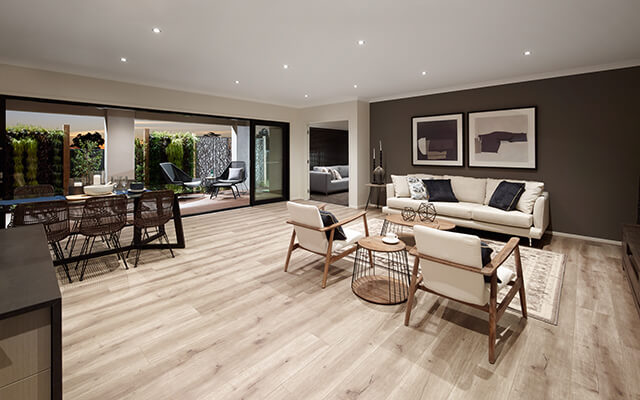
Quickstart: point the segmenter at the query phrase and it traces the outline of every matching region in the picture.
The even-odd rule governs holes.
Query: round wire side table
[[[351,284],[352,290],[356,295],[364,300],[374,303],[388,305],[401,303],[407,300],[410,281],[410,274],[405,243],[400,240],[397,244],[387,244],[383,242],[381,236],[365,237],[358,241]]]

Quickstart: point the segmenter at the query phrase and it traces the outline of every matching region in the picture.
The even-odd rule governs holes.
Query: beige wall
[[[0,94],[93,103],[118,106],[154,109],[223,116],[282,121],[290,123],[290,198],[295,199],[308,198],[308,168],[306,164],[308,157],[307,123],[340,120],[349,120],[350,129],[350,152],[356,152],[350,159],[357,160],[357,164],[352,164],[350,175],[358,177],[350,183],[350,206],[363,205],[366,200],[364,189],[364,174],[357,173],[354,169],[364,167],[368,171],[368,150],[361,154],[364,145],[361,141],[365,140],[368,148],[368,103],[354,101],[345,103],[302,109],[167,89],[21,67],[0,64]],[[363,117],[366,111],[366,122]]]

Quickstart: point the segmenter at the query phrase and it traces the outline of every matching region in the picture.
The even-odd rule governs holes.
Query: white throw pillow
[[[543,193],[544,189],[544,183],[541,182],[525,181],[525,190],[521,196],[516,206],[516,209],[524,213],[531,214],[533,210],[536,199]]]
[[[394,186],[395,193],[395,197],[410,197],[411,195],[408,184],[407,180],[407,176],[390,175]]]
[[[407,181],[411,197],[411,199],[418,200],[427,200],[427,194],[426,189],[422,180],[412,176],[408,176]]]

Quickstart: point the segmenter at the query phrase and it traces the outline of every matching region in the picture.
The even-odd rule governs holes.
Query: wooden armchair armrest
[[[320,210],[325,210],[325,209],[327,205],[326,203],[322,204],[321,204],[316,207]]]
[[[490,263],[484,266],[481,270],[484,275],[489,276],[493,275],[497,270],[498,267],[502,265],[518,246],[520,241],[518,237],[512,237],[502,249],[498,253],[495,257],[493,257]]]
[[[418,252],[417,247],[412,248],[409,253],[414,256],[419,258],[457,268],[487,276],[491,276],[496,273],[498,267],[503,264],[519,244],[519,238],[513,236],[494,258],[488,264],[481,268],[473,267],[434,257],[422,254]]]
[[[366,211],[361,211],[336,223],[324,228],[324,230],[331,230],[351,222],[363,216],[366,220]]]
[[[358,213],[336,223],[326,227],[315,227],[297,222],[292,220],[287,220],[286,223],[290,224],[304,228],[313,230],[323,232],[329,231],[346,224],[351,222],[361,217],[364,217],[366,221],[366,213],[367,212],[363,211]]]

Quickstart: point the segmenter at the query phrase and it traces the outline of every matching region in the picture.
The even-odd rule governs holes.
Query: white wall
[[[136,176],[134,172],[135,166],[134,141],[134,127],[135,113],[132,111],[116,110],[106,110],[106,161],[105,165],[106,171],[105,175],[107,181],[113,176],[126,176],[132,179]]]
[[[308,168],[306,164],[308,157],[308,144],[307,125],[311,122],[349,120],[349,138],[351,168],[350,175],[357,178],[350,181],[350,207],[363,206],[367,198],[364,183],[368,182],[368,173],[356,173],[356,164],[359,171],[363,165],[368,172],[369,150],[362,154],[363,140],[368,144],[368,104],[356,101],[304,109],[300,109],[269,104],[186,92],[55,72],[0,64],[0,94],[102,104],[126,107],[131,107],[233,117],[281,121],[290,123],[290,198],[295,199],[308,198]],[[130,159],[133,164],[133,144]],[[133,166],[129,175],[133,177]]]

